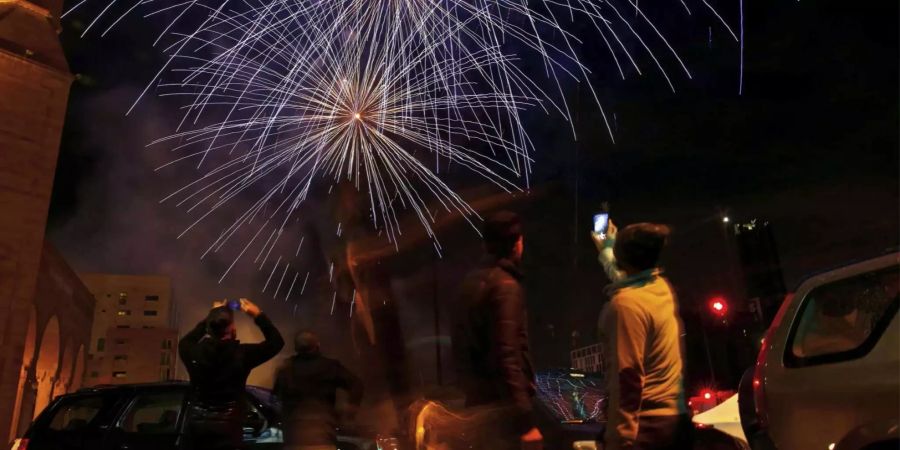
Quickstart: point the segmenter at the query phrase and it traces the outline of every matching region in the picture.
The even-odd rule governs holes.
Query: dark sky
[[[561,118],[530,113],[527,125],[537,145],[533,192],[509,203],[526,217],[529,306],[536,327],[552,323],[560,335],[577,329],[589,342],[601,303],[603,281],[587,236],[591,215],[603,200],[611,201],[613,218],[621,224],[653,220],[672,224],[676,231],[666,264],[688,309],[714,294],[742,297],[727,273],[734,261],[722,233],[720,214],[726,212],[735,220],[762,218],[772,222],[789,287],[809,273],[896,247],[900,228],[898,185],[898,5],[897,1],[851,2],[821,0],[796,2],[749,2],[745,17],[744,90],[738,96],[739,50],[723,28],[696,4],[693,17],[672,6],[647,10],[688,64],[694,78],[680,76],[672,59],[664,60],[677,88],[674,94],[652,69],[621,82],[599,44],[579,50],[592,71],[603,105],[614,121],[615,143],[606,134],[597,110],[583,87],[567,86],[567,97],[575,110],[577,142]],[[210,298],[258,293],[266,277],[250,267],[240,268],[217,284],[225,260],[199,260],[212,234],[228,223],[215,223],[175,240],[188,222],[183,210],[157,201],[193,175],[183,170],[158,174],[152,169],[171,158],[164,148],[144,148],[149,141],[170,133],[177,113],[169,103],[152,97],[145,99],[131,117],[123,114],[163,60],[149,45],[159,25],[134,21],[104,37],[77,37],[85,16],[65,21],[62,37],[73,72],[80,75],[73,86],[51,209],[50,237],[77,270],[126,273],[162,273],[172,275],[184,328],[195,322]],[[457,226],[440,237],[450,252],[437,265],[436,278],[414,269],[399,269],[393,284],[402,305],[406,336],[412,345],[434,333],[411,324],[430,320],[432,295],[445,304],[453,302],[452,288],[478,254],[478,237],[470,231]],[[287,330],[307,325],[332,330],[326,338],[336,342],[347,335],[338,321],[320,316],[326,294],[310,293],[302,302],[299,317],[291,317],[292,305],[262,299],[263,309],[278,311],[278,324]],[[563,344],[537,344],[540,363],[559,359],[545,355],[564,352]],[[717,2],[721,14],[736,26],[737,2]],[[426,245],[403,255],[402,259],[433,261]],[[585,24],[573,24],[573,28],[591,36]],[[429,369],[422,369],[421,379],[433,376]],[[321,264],[315,257],[303,264]]]

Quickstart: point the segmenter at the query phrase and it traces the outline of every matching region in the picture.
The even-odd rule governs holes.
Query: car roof
[[[855,275],[859,273],[884,269],[897,265],[900,260],[900,252],[891,252],[880,256],[859,261],[856,261],[824,271],[816,273],[802,280],[794,291],[799,293],[810,288],[810,286],[816,286],[833,280]]]
[[[75,392],[66,394],[60,397],[77,394],[107,392],[114,391],[126,391],[145,390],[167,388],[186,388],[190,386],[189,381],[181,380],[176,380],[172,381],[158,382],[120,384],[114,385],[110,384],[87,387],[82,388]],[[249,390],[261,391],[266,393],[270,393],[271,389],[265,387],[252,385],[245,386]]]
[[[810,273],[798,280],[794,287],[794,292],[799,292],[803,285],[807,283],[829,278],[834,275],[853,270],[860,267],[865,267],[873,264],[878,266],[889,267],[892,260],[895,264],[900,258],[900,249],[896,248],[891,248],[875,256],[873,256],[845,261],[836,265],[825,267]]]
[[[81,388],[76,393],[104,392],[120,390],[133,390],[156,389],[168,387],[183,388],[190,386],[188,381],[168,381],[166,382],[142,383],[138,383],[111,385],[100,385]]]

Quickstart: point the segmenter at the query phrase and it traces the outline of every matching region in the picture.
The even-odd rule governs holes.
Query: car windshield
[[[588,423],[605,421],[603,413],[606,395],[601,378],[595,375],[565,370],[549,370],[540,372],[536,375],[537,397],[542,405],[546,408],[555,419],[561,422]]]
[[[247,386],[246,389],[248,393],[265,406],[275,411],[280,412],[281,410],[281,402],[270,389],[256,386]]]

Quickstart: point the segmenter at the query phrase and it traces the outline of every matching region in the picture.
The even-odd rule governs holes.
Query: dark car
[[[185,382],[158,383],[94,387],[58,397],[36,418],[24,436],[15,443],[13,448],[20,450],[176,450],[189,450],[183,443],[185,424],[186,396],[189,385]],[[250,450],[281,449],[283,445],[279,404],[267,389],[249,386],[245,398],[248,412],[244,422],[244,442]],[[376,448],[372,439],[341,436],[338,449],[343,450],[368,450]]]

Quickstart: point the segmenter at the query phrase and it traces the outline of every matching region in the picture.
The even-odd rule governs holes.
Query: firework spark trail
[[[288,275],[290,259],[274,253],[291,219],[301,214],[315,184],[350,183],[367,198],[372,225],[396,245],[401,234],[399,212],[413,213],[440,250],[432,225],[436,219],[428,203],[435,202],[446,212],[459,213],[473,225],[478,215],[441,177],[453,166],[461,167],[510,193],[528,186],[534,146],[523,124],[523,112],[533,108],[562,115],[575,131],[563,85],[571,80],[587,86],[593,100],[600,106],[589,68],[579,61],[578,50],[583,44],[560,20],[584,16],[597,31],[623,79],[625,60],[639,75],[638,57],[626,43],[631,38],[649,56],[673,91],[675,85],[653,47],[658,45],[671,55],[689,79],[687,66],[635,0],[547,0],[536,2],[522,0],[186,0],[173,4],[152,0],[83,0],[72,9],[91,3],[104,4],[84,32],[108,19],[104,34],[131,14],[165,23],[155,45],[165,40],[166,61],[134,103],[154,89],[158,95],[186,99],[176,132],[155,142],[181,154],[168,165],[193,161],[201,175],[165,198],[200,214],[184,233],[218,213],[238,195],[257,195],[257,200],[236,216],[204,253],[219,252],[243,228],[262,218],[253,238],[239,251],[235,264],[261,235],[269,234],[253,262],[261,270],[275,258],[266,287],[284,260],[275,295]],[[546,80],[528,74],[518,63],[527,54],[538,55]],[[727,27],[724,20],[706,0],[700,0]],[[600,110],[610,137],[613,130],[601,106]],[[623,8],[634,9],[633,17],[619,12]],[[641,35],[644,28],[653,41]]]

